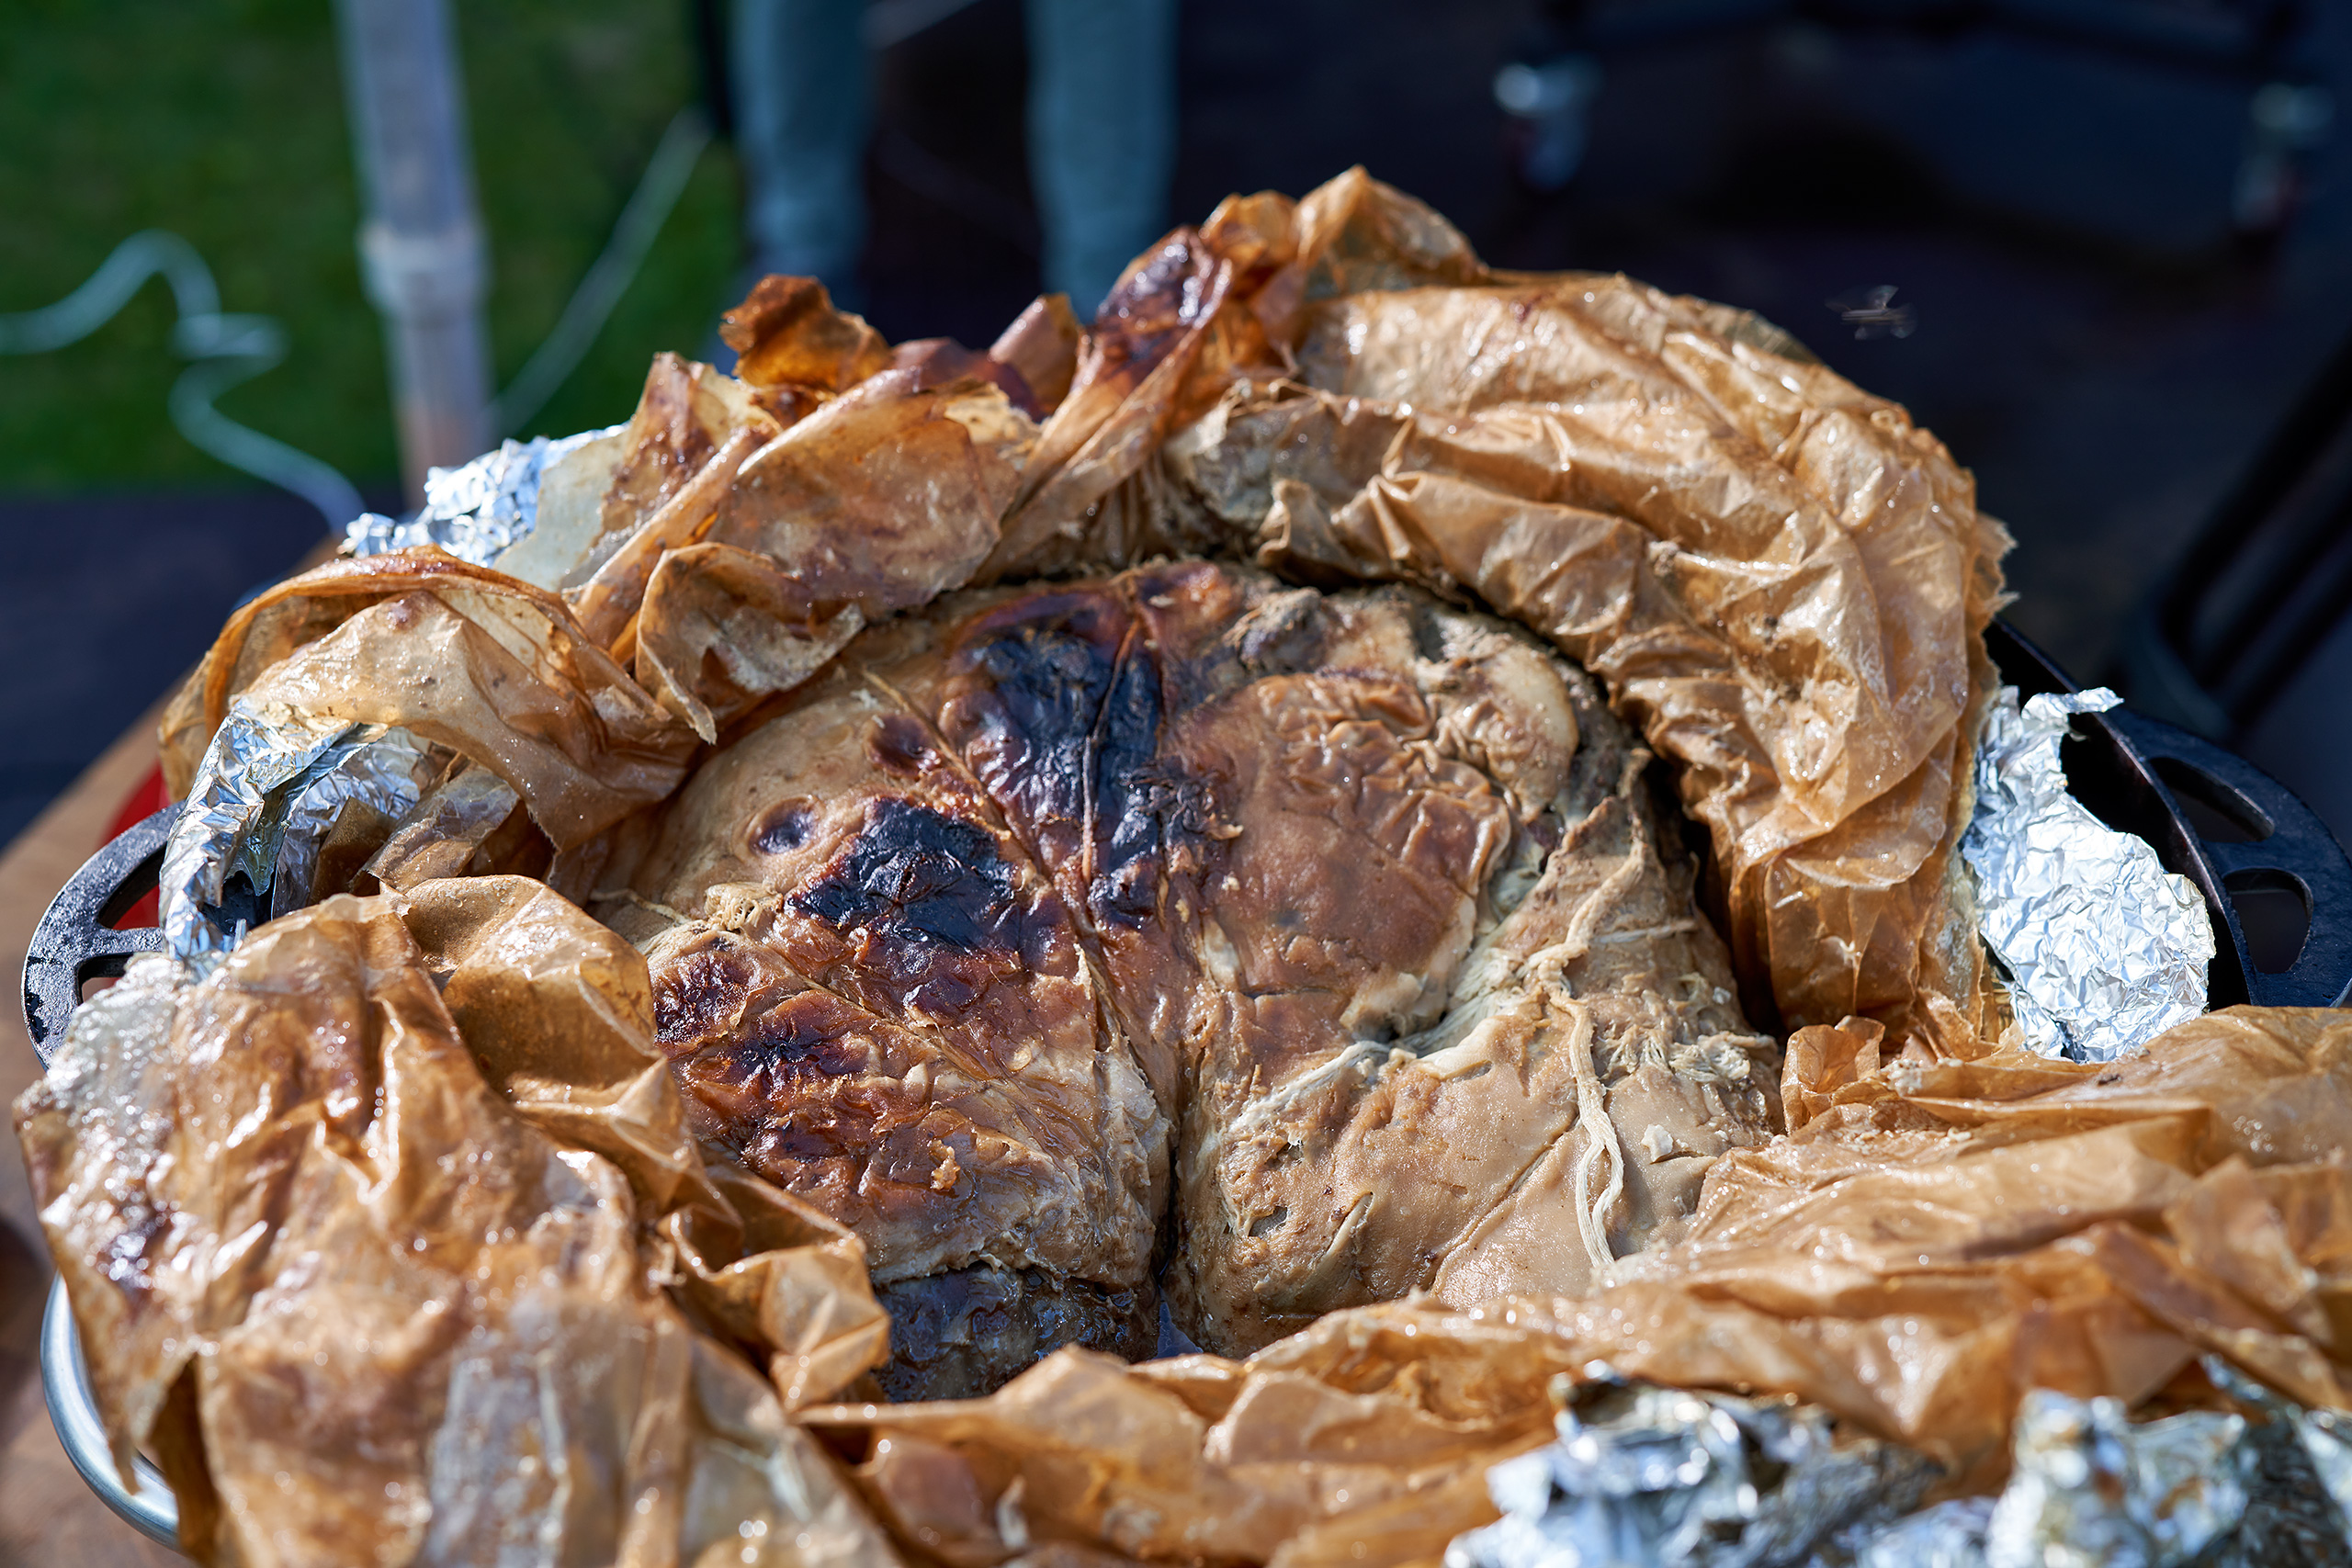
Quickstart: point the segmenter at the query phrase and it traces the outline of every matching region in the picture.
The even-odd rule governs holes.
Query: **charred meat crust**
[[[1050,593],[1003,606],[959,630],[941,718],[941,728],[1049,874],[1096,926],[1138,927],[1159,911],[1159,869],[1195,852],[1213,823],[1213,792],[1208,783],[1168,765],[1159,753],[1164,715],[1162,674],[1125,592],[1114,589]]]
[[[793,907],[841,931],[869,930],[888,942],[951,953],[1023,951],[1013,876],[997,852],[993,838],[980,828],[903,799],[884,797],[876,801],[849,854],[791,898]]]
[[[1125,1306],[1146,1301],[1173,1126],[1179,1252],[1169,1283],[1179,1323],[1209,1348],[1245,1351],[1316,1313],[1453,1280],[1464,1288],[1579,1288],[1686,1209],[1713,1155],[1769,1131],[1770,1107],[1747,1070],[1770,1050],[1740,1021],[1721,944],[1691,907],[1689,870],[1659,838],[1641,776],[1646,758],[1585,675],[1518,632],[1400,587],[1324,596],[1228,566],[1183,561],[1094,581],[960,597],[860,639],[819,686],[714,760],[682,795],[638,891],[705,918],[653,944],[662,1032],[707,1135],[861,1230],[905,1334],[884,1384],[910,1394],[978,1391],[1057,1343],[1124,1346]],[[1525,1241],[1567,1228],[1574,1248]]]
[[[891,1360],[876,1374],[885,1396],[894,1401],[975,1397],[989,1393],[1052,1350],[1073,1345],[1136,1360],[1150,1355],[1158,1335],[1158,1295],[1148,1283],[1116,1290],[1079,1280],[1055,1279],[1037,1269],[1009,1269],[984,1265],[888,1285],[877,1293],[892,1322]]]

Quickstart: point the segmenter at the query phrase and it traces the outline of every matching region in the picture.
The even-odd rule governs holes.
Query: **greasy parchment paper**
[[[900,1533],[956,1542],[954,1561],[995,1562],[1026,1539],[1076,1537],[1137,1557],[1317,1563],[1435,1562],[1453,1536],[1496,1519],[1483,1469],[1551,1439],[1559,1379],[1588,1380],[1596,1363],[1666,1385],[1792,1393],[1928,1457],[1951,1490],[1996,1486],[2007,1466],[2009,1423],[2030,1388],[2137,1404],[2199,1381],[2194,1363],[2207,1350],[2303,1404],[2342,1407],[2352,1267],[2352,1015],[2324,1010],[2235,1009],[2177,1027],[2126,1063],[2056,1064],[2026,1053],[1851,1075],[1855,1034],[1792,1051],[1796,1088],[1835,1102],[1783,1143],[1724,1156],[1685,1239],[1634,1259],[1634,1279],[1587,1298],[1453,1305],[1428,1298],[1337,1313],[1241,1363],[1202,1355],[1132,1367],[1075,1349],[1060,1352],[986,1400],[923,1405],[836,1405],[805,1413],[816,1426],[870,1436],[860,1480]]]
[[[870,1298],[855,1237],[762,1182],[705,1170],[650,1031],[644,965],[633,950],[534,882],[493,877],[426,885],[413,900],[336,898],[267,924],[197,986],[153,956],[76,1014],[57,1063],[17,1107],[28,1166],[74,1304],[119,1466],[141,1445],[154,1452],[179,1497],[184,1544],[205,1561],[236,1562],[692,1562],[722,1547],[733,1561],[887,1561],[888,1550],[813,1441],[786,1419],[786,1404],[836,1392],[884,1355],[888,1324]]]
[[[1996,1045],[2007,1012],[1982,964],[1958,857],[2005,537],[1940,443],[1748,316],[1610,276],[1497,274],[1437,215],[1355,171],[1306,197],[1237,197],[1136,261],[1087,333],[1046,300],[982,355],[939,343],[889,346],[803,281],[770,279],[729,321],[744,380],[662,355],[597,503],[539,507],[526,580],[422,547],[329,564],[241,609],[165,724],[171,776],[184,789],[232,704],[404,730],[496,774],[531,829],[457,846],[474,876],[320,904],[262,927],[198,985],[148,964],[79,1015],[62,1065],[18,1106],[28,1153],[112,1431],[164,1457],[207,1561],[492,1561],[492,1532],[523,1530],[548,1562],[778,1560],[1438,1562],[1453,1537],[1496,1518],[1486,1468],[1552,1440],[1560,1393],[1598,1362],[1664,1385],[1800,1395],[1848,1429],[1923,1454],[1952,1495],[1997,1484],[2023,1393],[2218,1403],[2194,1365],[2206,1351],[2303,1405],[2342,1406],[2352,1193],[2338,1149],[2352,1128],[2352,1022],[2330,1013],[2245,1010],[2189,1021],[2115,1064],[2057,1063]],[[853,1236],[694,1148],[651,1040],[642,959],[567,903],[618,885],[645,823],[706,744],[739,732],[865,626],[958,586],[1124,565],[1163,553],[1239,556],[1310,584],[1402,578],[1514,617],[1587,666],[1663,758],[1713,848],[1710,892],[1756,1018],[1791,1031],[1781,1084],[1788,1135],[1717,1161],[1694,1216],[1587,1299],[1396,1303],[1336,1314],[1242,1363],[1198,1355],[1134,1366],[1064,1350],[987,1399],[902,1407],[855,1402],[888,1338]],[[430,855],[424,802],[393,840]]]

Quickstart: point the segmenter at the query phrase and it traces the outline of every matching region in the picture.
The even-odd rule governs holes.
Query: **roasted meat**
[[[988,797],[924,719],[860,660],[811,687],[788,713],[717,755],[682,792],[642,884],[659,905],[690,908],[703,918],[670,928],[650,944],[657,1029],[704,1130],[752,1168],[856,1228],[899,1332],[886,1390],[937,1395],[989,1388],[1039,1353],[1071,1339],[1134,1356],[1149,1350],[1158,1317],[1147,1282],[1167,1170],[1168,1117],[1114,1027],[1075,920]],[[1069,1324],[1071,1334],[1036,1345],[1031,1325],[1043,1319]]]
[[[1644,752],[1580,671],[1505,625],[1401,587],[1324,594],[1237,567],[1189,560],[1089,581],[961,594],[858,638],[827,677],[707,761],[668,809],[625,911],[650,937],[659,1031],[707,1136],[859,1231],[899,1331],[885,1389],[925,1395],[989,1386],[1057,1342],[1143,1348],[1159,1260],[1178,1325],[1212,1349],[1249,1350],[1329,1310],[1436,1288],[1456,1297],[1585,1289],[1690,1206],[1713,1157],[1770,1135],[1770,1043],[1742,1022],[1723,947],[1697,908],[1675,834],[1659,832]],[[1173,1247],[1155,1257],[1173,1157]]]

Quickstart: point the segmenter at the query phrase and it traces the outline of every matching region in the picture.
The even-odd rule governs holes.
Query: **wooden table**
[[[6,1157],[0,1157],[0,1564],[43,1568],[154,1568],[186,1561],[151,1542],[112,1514],[84,1483],[61,1448],[44,1404],[37,1358],[39,1327],[52,1275],[11,1122]],[[154,714],[141,718],[0,855],[0,971],[10,993],[0,1006],[0,1098],[12,1102],[40,1073],[16,995],[32,932],[49,900],[101,843],[116,814],[155,761]]]

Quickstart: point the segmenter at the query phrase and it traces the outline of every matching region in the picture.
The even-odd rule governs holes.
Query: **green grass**
[[[287,362],[220,400],[222,412],[382,488],[398,470],[379,321],[361,295],[354,240],[359,216],[330,5],[322,0],[11,0],[0,29],[0,311],[46,305],[78,285],[121,238],[148,226],[183,233],[213,267],[225,310],[276,315],[289,336]],[[536,347],[602,244],[668,119],[693,94],[683,5],[629,0],[458,0],[481,207],[491,235],[493,281],[488,310],[496,374],[503,384]],[[97,334],[51,354],[0,358],[0,492],[250,482],[188,446],[167,421],[165,397],[181,367],[166,346],[174,310],[160,279]],[[651,353],[665,347],[693,353],[707,340],[736,262],[734,175],[723,149],[706,157],[637,279],[585,361],[531,425],[554,434],[626,418]]]

